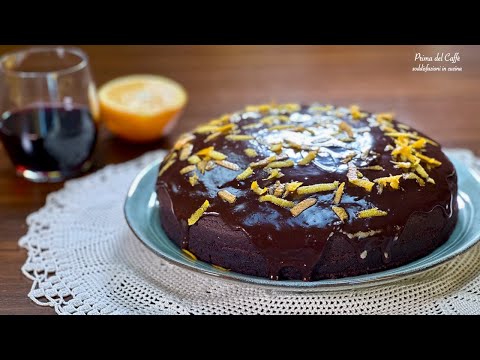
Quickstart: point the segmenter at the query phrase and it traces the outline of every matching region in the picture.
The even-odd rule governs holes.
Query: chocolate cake
[[[256,106],[246,106],[245,110],[221,116],[181,136],[160,166],[156,189],[159,201],[161,223],[167,235],[191,257],[210,263],[218,268],[271,279],[301,279],[306,281],[360,275],[399,266],[425,256],[447,240],[457,221],[457,179],[454,167],[442,151],[440,145],[419,132],[395,120],[391,113],[368,113],[357,106],[335,107],[330,105],[267,104]]]

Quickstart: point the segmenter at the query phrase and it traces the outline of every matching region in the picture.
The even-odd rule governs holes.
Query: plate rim
[[[335,291],[372,287],[409,279],[416,275],[423,273],[453,260],[470,249],[480,241],[480,226],[476,235],[468,235],[477,238],[457,249],[448,253],[433,261],[426,264],[419,265],[415,268],[407,269],[402,274],[394,273],[388,274],[389,271],[400,269],[413,262],[408,263],[398,267],[377,272],[355,276],[335,279],[326,279],[308,282],[297,280],[284,280],[280,281],[233,272],[222,272],[213,268],[205,269],[195,266],[195,262],[200,261],[205,264],[212,265],[200,260],[188,260],[192,262],[183,262],[170,256],[152,245],[153,241],[145,241],[142,234],[138,231],[129,213],[129,206],[135,191],[144,178],[160,164],[160,158],[149,163],[137,174],[129,187],[123,208],[124,216],[128,226],[136,238],[148,249],[161,258],[172,264],[199,274],[241,285],[253,286],[268,290],[295,292],[312,292]],[[479,187],[478,174],[472,172],[475,171],[462,163],[463,169],[475,180]],[[460,198],[464,194],[469,198],[468,193],[459,188],[458,194]],[[418,261],[424,259],[432,254],[431,253],[414,261]],[[149,196],[150,199],[154,193],[153,189]],[[447,155],[454,157],[446,150]],[[377,278],[367,279],[375,275]],[[165,233],[168,240],[174,244]],[[469,227],[466,231],[472,231]],[[470,214],[470,218],[475,215]]]

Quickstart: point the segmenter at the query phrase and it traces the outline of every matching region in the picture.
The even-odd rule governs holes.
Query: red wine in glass
[[[88,107],[76,106],[65,107],[56,105],[41,104],[36,106],[4,113],[0,122],[0,137],[18,173],[29,171],[33,173],[46,173],[51,180],[55,180],[55,173],[59,180],[77,175],[90,166],[90,159],[96,143],[97,133],[96,125]]]
[[[35,47],[4,54],[0,58],[0,139],[5,150],[15,167],[17,175],[35,182],[45,182],[60,181],[83,174],[90,168],[92,155],[96,143],[97,135],[96,121],[99,115],[99,107],[95,84],[90,71],[88,57],[81,49],[68,47],[54,46],[56,47]]]

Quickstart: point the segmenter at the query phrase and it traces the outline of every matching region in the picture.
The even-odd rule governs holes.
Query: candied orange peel
[[[270,150],[274,152],[278,153],[282,151],[282,143],[276,143],[278,144],[273,144],[270,146]]]
[[[193,134],[189,133],[184,133],[186,134],[181,135],[173,146],[174,150],[180,150],[183,146],[191,141],[192,141],[197,137]]]
[[[176,151],[172,151],[166,155],[164,161],[167,162],[170,160],[175,160],[178,156],[178,155]]]
[[[196,169],[196,165],[189,165],[185,167],[180,170],[180,174],[183,175],[193,171]]]
[[[262,188],[259,186],[257,181],[253,181],[251,184],[251,190],[255,192],[257,195],[261,195],[265,194],[268,190],[267,188]]]
[[[201,159],[199,156],[195,155],[192,155],[187,159],[188,163],[193,164],[193,165],[198,163],[202,160]]]
[[[228,169],[235,171],[241,170],[240,169],[240,168],[237,164],[230,162],[226,160],[215,160],[215,162],[216,164]]]
[[[243,130],[254,129],[262,127],[264,125],[260,122],[258,123],[254,123],[245,125],[241,127]]]
[[[300,105],[295,103],[286,103],[284,104],[280,104],[275,107],[280,111],[284,111],[293,112],[300,110]]]
[[[223,271],[229,271],[231,270],[226,268],[213,264],[211,264],[213,268]]]
[[[375,217],[386,216],[388,213],[386,211],[380,210],[379,209],[375,207],[375,208],[368,209],[358,212],[357,217],[360,218],[366,218]]]
[[[214,150],[214,148],[213,146],[209,146],[209,147],[204,148],[196,152],[196,155],[205,156],[209,156],[210,152]]]
[[[416,134],[408,132],[386,132],[385,135],[393,138],[398,137],[407,137],[409,138],[418,140],[423,138],[428,143],[435,146],[438,146],[438,144],[432,140],[430,139],[424,138]]]
[[[229,192],[230,191],[225,190],[221,190],[217,193],[219,197],[228,202],[232,204],[235,203],[236,199],[236,196]]]
[[[275,156],[271,156],[267,158],[265,158],[256,162],[253,162],[248,165],[251,167],[263,167],[274,161],[281,161],[288,158],[287,156],[279,155]]]
[[[246,148],[244,151],[245,154],[249,157],[257,157],[258,155],[256,151],[254,149],[250,148]]]
[[[271,110],[273,106],[273,104],[261,104],[259,105],[248,105],[245,107],[245,111],[248,112],[261,112],[259,113],[267,112]]]
[[[213,146],[211,146],[200,150],[195,154],[198,155],[211,158],[215,160],[223,160],[227,158],[227,156],[221,152],[215,151]]]
[[[415,170],[422,178],[427,179],[429,178],[429,176],[425,169],[419,163],[415,168]]]
[[[287,146],[293,149],[300,150],[304,149],[303,148],[302,145],[299,144],[293,141],[286,139],[284,140]]]
[[[193,149],[193,145],[190,143],[185,143],[187,144],[183,145],[180,151],[179,160],[183,161],[187,159],[191,154]]]
[[[231,123],[224,125],[217,128],[216,131],[217,132],[224,134],[232,131],[237,129],[237,125],[232,123]]]
[[[381,113],[375,114],[375,116],[377,120],[378,121],[383,122],[381,121],[386,121],[391,122],[393,120],[394,116],[394,114],[389,112],[387,113]]]
[[[342,182],[338,187],[335,193],[333,202],[337,205],[340,203],[342,196],[344,192],[345,184],[345,182]]]
[[[190,183],[192,187],[196,185],[198,182],[198,178],[199,180],[197,173],[193,173],[195,174],[189,177],[189,183]]]
[[[224,154],[214,150],[212,150],[208,156],[215,160],[223,160],[227,158],[228,157]]]
[[[301,186],[297,188],[297,194],[302,195],[315,193],[319,192],[323,192],[336,190],[339,184],[337,180],[332,183],[315,184],[313,185]]]
[[[355,178],[357,179],[349,179],[349,182],[355,186],[364,188],[366,191],[371,192],[372,188],[376,184],[366,179],[361,179]]]
[[[296,125],[288,124],[281,124],[279,125],[275,125],[268,128],[269,131],[279,130],[283,130],[292,129],[297,127]]]
[[[190,217],[187,221],[188,225],[191,226],[195,224],[201,217],[210,205],[209,201],[207,200],[205,200],[205,201]]]
[[[176,161],[175,157],[172,158],[166,162],[159,172],[158,176],[162,176]]]
[[[272,162],[276,160],[276,156],[271,156],[255,162],[250,163],[249,166],[253,168],[254,167],[263,167]]]
[[[245,141],[254,139],[253,136],[249,135],[228,135],[225,137],[227,140],[234,141]]]
[[[261,123],[266,125],[271,126],[277,121],[283,122],[287,122],[290,121],[289,117],[284,115],[270,115],[265,117],[260,120]]]
[[[215,139],[221,135],[223,134],[220,132],[215,132],[209,135],[204,139],[204,143],[206,143],[210,142],[210,141]]]
[[[298,163],[298,164],[303,166],[307,165],[313,160],[314,160],[317,155],[318,151],[316,150],[312,150],[314,151],[309,151],[305,157],[301,160]]]
[[[424,148],[427,142],[427,140],[423,137],[421,137],[421,138],[417,140],[411,144],[412,148],[416,149],[420,149]]]
[[[333,105],[329,105],[329,104],[327,105],[318,105],[312,106],[310,107],[310,111],[317,112],[324,112],[329,111],[334,109]]]
[[[285,161],[275,161],[268,164],[265,168],[282,168],[295,166],[293,160],[287,160]]]
[[[380,171],[384,171],[384,168],[380,165],[375,165],[371,166],[368,166],[359,168],[357,169],[363,170],[367,170]]]
[[[201,125],[197,127],[193,130],[194,133],[199,134],[207,134],[211,133],[216,132],[219,127],[215,125],[211,125],[207,124],[205,125]]]
[[[249,177],[254,174],[253,169],[250,167],[249,167],[246,169],[235,178],[238,180],[244,180],[248,178]]]
[[[344,121],[343,121],[339,123],[339,128],[346,133],[347,133],[348,136],[353,138],[354,136],[353,130],[351,126]]]
[[[344,208],[337,206],[333,205],[332,208],[333,211],[342,222],[348,220],[348,214]]]
[[[277,178],[280,178],[284,176],[284,174],[277,168],[273,168],[275,169],[268,168],[270,169],[266,169],[269,171],[269,176],[265,179],[263,180],[269,180]]]
[[[360,109],[358,105],[351,105],[350,108],[350,112],[352,116],[353,119],[358,120],[364,117],[366,117],[367,114],[360,111]]]
[[[308,198],[300,202],[294,206],[290,209],[291,214],[295,217],[297,216],[307,209],[316,204],[317,200],[318,199],[312,198]]]
[[[209,125],[220,126],[227,124],[230,122],[231,114],[225,114],[220,117],[219,118],[210,120]]]
[[[425,181],[420,177],[416,174],[412,172],[408,173],[403,174],[403,178],[406,179],[412,179],[416,180],[417,183],[421,186],[425,186]]]
[[[289,192],[294,192],[304,183],[297,181],[292,181],[294,182],[287,183],[286,186],[286,190]]]
[[[393,189],[399,189],[399,182],[402,177],[401,173],[400,175],[391,176],[378,178],[373,180],[376,183],[383,187],[387,187],[388,185]]]
[[[193,260],[197,260],[197,257],[190,251],[186,249],[182,249],[182,252],[186,254],[187,256]]]
[[[435,159],[424,155],[419,153],[416,153],[415,156],[416,156],[428,164],[432,166],[437,167],[441,165],[442,163],[439,161]]]
[[[291,208],[295,206],[294,202],[283,199],[273,195],[268,194],[259,197],[259,201],[262,202],[270,202],[278,206],[286,208]]]
[[[197,167],[199,171],[200,169],[201,174],[203,174],[205,173],[208,161],[208,160],[203,159],[205,160],[202,160],[196,164]]]

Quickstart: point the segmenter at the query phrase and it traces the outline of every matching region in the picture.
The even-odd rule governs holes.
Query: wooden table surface
[[[347,105],[355,103],[374,111],[394,111],[400,120],[425,132],[447,147],[465,147],[480,155],[480,46],[219,46],[81,46],[90,56],[91,67],[98,85],[118,76],[135,73],[148,73],[161,74],[175,79],[184,85],[189,95],[189,103],[178,125],[170,136],[158,142],[146,145],[133,145],[114,138],[102,128],[96,154],[96,166],[101,167],[109,163],[119,163],[136,157],[149,150],[170,146],[175,136],[189,129],[196,123],[249,104],[274,101],[281,102],[303,102],[320,101],[328,103]],[[26,251],[18,247],[17,241],[26,232],[25,217],[43,205],[47,194],[60,188],[63,184],[33,184],[16,177],[4,149],[0,145],[0,314],[54,314],[53,309],[36,306],[26,297],[32,283],[21,275],[20,269],[26,257]],[[462,72],[419,73],[412,71],[416,52],[428,56],[434,56],[438,53],[459,53]],[[0,54],[20,47],[0,45]]]

